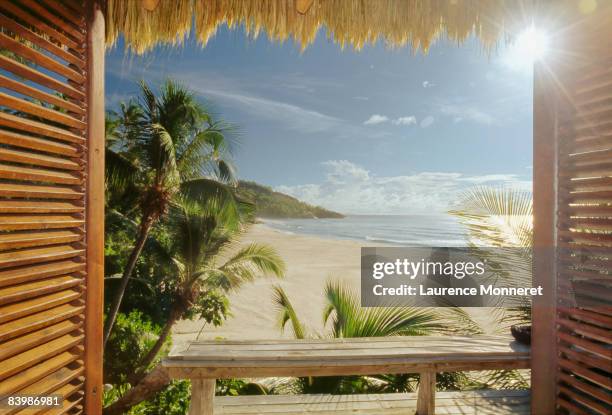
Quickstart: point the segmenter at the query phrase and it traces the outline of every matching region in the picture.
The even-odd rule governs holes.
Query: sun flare
[[[504,58],[505,62],[510,68],[523,71],[531,71],[535,62],[544,58],[549,48],[549,38],[547,32],[532,25],[520,32],[509,47]]]

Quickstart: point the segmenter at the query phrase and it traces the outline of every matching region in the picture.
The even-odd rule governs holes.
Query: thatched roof
[[[126,47],[139,55],[160,43],[179,45],[193,32],[199,42],[204,46],[223,23],[231,27],[243,25],[250,36],[257,36],[263,32],[274,41],[295,40],[303,49],[313,42],[320,28],[325,27],[330,38],[342,46],[349,45],[357,49],[381,40],[393,47],[408,46],[414,51],[426,51],[435,40],[443,36],[460,43],[473,33],[480,38],[485,47],[490,47],[506,32],[512,19],[525,14],[524,5],[533,1],[505,0],[107,0],[107,43],[112,46],[120,34],[125,35]]]

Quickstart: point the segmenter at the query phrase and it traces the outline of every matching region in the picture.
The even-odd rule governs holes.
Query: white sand
[[[264,243],[274,247],[286,263],[287,271],[284,280],[265,278],[245,286],[238,292],[229,295],[232,316],[221,327],[205,326],[199,339],[225,338],[230,339],[267,339],[292,336],[290,328],[282,335],[277,323],[277,313],[272,298],[272,286],[278,284],[282,286],[289,297],[298,314],[311,330],[318,332],[325,331],[322,323],[323,297],[323,289],[326,281],[332,277],[347,282],[359,293],[360,281],[360,248],[365,245],[359,241],[337,240],[284,233],[263,224],[255,224],[243,239],[244,245],[251,242]],[[206,322],[200,321],[182,321],[175,328],[173,336],[175,347],[180,347],[184,342],[194,340]],[[471,316],[490,334],[495,329],[490,310],[482,309],[467,309]],[[368,242],[367,246],[376,246]]]

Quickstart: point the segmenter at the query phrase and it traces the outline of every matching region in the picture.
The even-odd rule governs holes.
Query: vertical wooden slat
[[[556,145],[557,141],[555,108],[556,96],[550,91],[555,91],[551,77],[542,63],[537,63],[535,70],[534,84],[533,167],[534,255],[534,286],[542,286],[544,295],[533,297],[532,312],[533,325],[532,354],[532,373],[531,377],[532,391],[532,414],[554,414],[556,389],[555,382],[550,378],[556,371],[556,340],[554,319],[555,313],[556,272],[555,267],[556,213]]]
[[[86,225],[87,259],[87,287],[85,328],[86,332],[85,349],[85,414],[100,415],[102,406],[102,354],[103,320],[104,236],[104,159],[105,137],[104,132],[105,124],[104,83],[105,27],[104,17],[101,3],[97,0],[89,0],[88,5],[87,28],[87,63],[88,73],[87,96],[87,147],[88,151],[87,164]]]

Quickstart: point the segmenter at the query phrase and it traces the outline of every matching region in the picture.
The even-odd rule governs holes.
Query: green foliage
[[[203,319],[207,323],[218,327],[225,321],[229,315],[229,302],[226,295],[215,290],[209,290],[199,295],[192,307],[188,310],[184,316],[184,318],[191,319]]]
[[[480,186],[472,189],[463,194],[459,200],[457,209],[448,212],[457,217],[468,230],[469,245],[480,255],[482,260],[487,262],[489,269],[500,271],[494,273],[494,278],[501,280],[508,279],[515,285],[531,286],[533,277],[533,210],[531,193],[509,188],[495,188]],[[530,304],[525,301],[509,308],[498,311],[498,320],[506,332],[511,324],[528,324],[532,321]],[[480,247],[495,247],[495,249],[477,249]]]
[[[110,338],[104,355],[113,357],[104,359],[104,370],[105,382],[113,384],[120,385],[125,383],[128,375],[136,370],[135,365],[139,360],[150,348],[155,343],[156,337],[159,333],[160,327],[153,324],[142,312],[137,311],[133,311],[126,315],[122,313],[118,314],[117,319],[116,326]]]
[[[262,384],[251,382],[241,379],[224,379],[216,381],[216,395],[221,396],[255,395],[265,395],[269,394],[269,389]]]
[[[326,301],[323,311],[323,321],[330,326],[330,336],[334,338],[369,337],[381,337],[405,335],[425,335],[443,331],[444,327],[439,315],[429,309],[405,307],[369,308],[361,307],[358,294],[339,281],[330,281],[326,284],[324,292]],[[311,377],[299,378],[290,385],[281,385],[275,389],[302,393],[321,393],[344,394],[399,391],[406,392],[413,390],[416,378],[412,375],[384,375],[380,377],[347,376]],[[273,295],[278,314],[279,327],[283,330],[286,325],[290,324],[296,338],[319,337],[309,334],[283,289],[275,285]]]
[[[239,197],[254,204],[256,208],[256,216],[264,218],[302,218],[306,219],[315,218],[344,218],[342,214],[328,210],[318,206],[313,206],[285,194],[275,191],[268,187],[253,182],[243,181],[239,181],[237,190]]]
[[[490,268],[511,271],[497,273],[496,278],[512,278],[513,284],[531,287],[533,276],[533,213],[532,196],[529,192],[505,188],[494,188],[481,186],[467,191],[460,199],[457,208],[449,213],[456,216],[467,227],[470,245],[480,253]],[[478,378],[484,387],[508,389],[529,387],[528,375],[519,370],[488,371]],[[509,330],[509,326],[514,324],[525,325],[531,323],[531,305],[526,301],[510,308],[497,310],[497,319],[506,334]],[[490,250],[478,250],[478,247],[496,247],[492,256]]]
[[[174,380],[169,386],[159,393],[151,400],[142,402],[132,408],[127,415],[185,415],[188,413],[191,393],[191,385],[190,381],[184,380]]]

